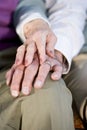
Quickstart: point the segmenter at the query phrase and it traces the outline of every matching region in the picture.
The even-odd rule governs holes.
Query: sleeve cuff
[[[58,34],[57,33],[58,37],[58,41],[55,46],[55,49],[62,53],[66,60],[68,64],[67,63],[67,68],[64,69],[63,74],[67,74],[68,73],[70,69],[73,56],[72,55],[73,50],[71,46],[71,44],[69,40],[70,39],[68,39],[64,36],[62,36]]]

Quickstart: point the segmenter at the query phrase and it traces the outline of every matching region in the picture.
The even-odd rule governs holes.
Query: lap
[[[22,125],[25,129],[25,124],[28,125],[27,122],[29,119],[31,119],[35,118],[35,114],[39,113],[38,114],[38,118],[39,122],[42,120],[46,119],[47,114],[48,115],[52,116],[52,119],[55,124],[54,126],[57,128],[56,125],[58,126],[57,120],[58,121],[59,119],[59,125],[61,122],[61,115],[62,117],[66,117],[66,115],[68,115],[67,118],[69,118],[70,114],[72,117],[72,108],[71,110],[72,99],[70,91],[67,89],[65,84],[63,80],[61,79],[58,81],[52,81],[49,75],[42,89],[38,90],[33,88],[31,94],[28,96],[23,96],[21,93],[20,96],[18,98],[14,99],[10,94],[10,89],[7,85],[6,87],[5,78],[5,72],[7,71],[4,71],[0,73],[0,126],[2,129],[3,130],[7,129],[8,130],[13,130],[13,128],[17,130],[19,130],[21,125],[21,121],[21,117],[22,118],[22,123],[23,123],[23,121],[26,122],[26,123],[22,124]],[[60,114],[62,113],[63,111],[63,114]],[[41,119],[40,119],[39,117],[41,117]],[[56,121],[54,120],[57,119]],[[64,121],[65,123],[65,118]],[[60,112],[61,110],[61,113]],[[48,119],[48,116],[47,118]]]
[[[42,89],[36,89],[32,88],[31,94],[28,96],[23,96],[21,93],[20,96],[17,98],[13,98],[10,93],[10,88],[6,85],[5,80],[6,67],[0,71],[0,129],[5,130],[25,130],[29,129],[34,130],[43,130],[43,129],[47,130],[51,130],[64,129],[64,130],[71,129],[73,130],[73,117],[71,105],[72,103],[72,97],[70,92],[66,86],[63,80],[64,79],[60,79],[59,81],[52,81],[50,78],[50,73]],[[3,61],[2,54],[5,58],[8,53],[8,58],[11,53],[10,51],[4,51],[6,52],[0,53],[0,57],[2,61]],[[9,66],[12,60],[8,63],[6,62],[2,62],[2,66]],[[70,123],[68,121],[69,119]],[[34,119],[34,123],[33,121]]]

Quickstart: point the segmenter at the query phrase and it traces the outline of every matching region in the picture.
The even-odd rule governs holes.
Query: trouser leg
[[[67,89],[63,81],[63,80],[58,81],[54,81],[54,83],[48,76],[48,78],[42,89],[38,90],[34,90],[36,91],[28,97],[22,103],[21,109],[22,113],[22,130],[29,130],[27,129],[34,130],[74,130],[73,119],[73,115],[71,106],[72,102],[72,99],[70,91]]]
[[[87,121],[87,103],[86,105],[87,99],[87,54],[80,54],[80,55],[75,58],[74,58],[70,73],[69,74],[64,77],[66,78],[64,78],[66,83],[68,87],[71,91],[76,104],[78,110],[82,119],[86,118],[85,120]]]
[[[9,88],[6,86],[5,82],[2,82],[5,80],[0,81],[1,86],[0,89],[0,129],[3,130],[44,130],[74,130],[73,119],[73,115],[71,106],[72,102],[72,99],[70,91],[67,89],[62,79],[60,81],[56,82],[51,81],[49,77],[47,80],[47,81],[44,86],[43,89],[37,90],[33,90],[31,94],[32,95],[26,96],[28,97],[23,96],[17,97],[19,98],[14,99],[10,94]],[[0,77],[2,77],[5,75],[1,76],[0,74]]]

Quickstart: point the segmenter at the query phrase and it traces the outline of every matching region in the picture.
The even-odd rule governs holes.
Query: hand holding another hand
[[[33,86],[38,89],[39,88],[43,87],[43,85],[49,72],[51,71],[52,72],[51,77],[54,80],[59,80],[61,77],[63,71],[62,56],[60,52],[56,52],[59,54],[59,58],[60,58],[58,62],[58,59],[47,56],[46,55],[47,59],[44,63],[40,65],[39,63],[39,59],[37,54],[35,54],[34,58],[32,63],[26,67],[22,64],[18,66],[15,65],[15,63],[7,73],[6,75],[7,83],[10,87],[11,92],[12,96],[17,97],[19,95],[20,91],[25,95],[29,95]],[[34,79],[35,81],[33,84]]]
[[[52,80],[58,80],[61,78],[63,71],[63,57],[61,53],[57,51],[54,51],[54,47],[56,42],[56,37],[49,27],[47,23],[42,20],[38,19],[38,20],[33,21],[26,24],[24,28],[24,32],[26,39],[25,43],[18,48],[17,51],[15,62],[14,64],[8,72],[7,71],[6,77],[7,85],[11,86],[10,87],[11,92],[12,96],[16,97],[19,95],[20,91],[25,95],[29,95],[33,86],[35,88],[39,88],[43,87],[43,85],[49,72],[51,71],[52,72],[51,77]]]
[[[17,51],[16,58],[16,62],[14,62],[18,65],[22,63],[23,61],[25,65],[26,66],[32,63],[33,59],[35,53],[37,52],[39,56],[40,64],[42,64],[46,59],[46,54],[50,56],[50,57],[54,57],[54,47],[56,43],[57,39],[56,37],[49,26],[44,20],[39,19],[35,20],[34,20],[28,23],[24,26],[24,32],[26,40],[24,44],[25,45],[20,46]],[[27,46],[27,47],[25,46],[26,44]]]

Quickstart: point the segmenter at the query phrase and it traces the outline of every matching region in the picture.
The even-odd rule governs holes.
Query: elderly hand
[[[52,72],[51,77],[52,80],[59,80],[61,77],[65,68],[64,64],[63,63],[63,56],[59,51],[55,51],[55,57],[54,58],[47,56],[46,60],[47,59],[42,65],[40,65],[37,77],[36,78],[34,85],[34,88],[39,88],[43,87],[43,85],[50,70]]]
[[[40,64],[42,64],[46,59],[46,54],[51,57],[54,57],[54,47],[57,40],[56,36],[54,34],[47,23],[44,20],[40,19],[36,19],[38,20],[34,20],[28,23],[24,26],[24,33],[26,40],[24,44],[25,45],[20,46],[17,51],[16,58],[15,64],[16,63],[18,65],[22,64],[22,63],[26,65],[24,66],[27,66],[32,63],[34,56],[35,53],[37,52],[39,56]]]
[[[33,60],[33,61],[30,65],[26,67],[22,64],[17,66],[15,63],[11,68],[6,74],[6,82],[8,86],[9,84],[10,88],[10,89],[12,96],[17,97],[19,94],[21,90],[23,94],[28,95],[30,92],[32,87],[32,83],[35,77],[38,70],[39,64],[38,57],[36,53]]]
[[[57,80],[60,79],[63,71],[63,57],[61,53],[57,51],[55,53],[55,58],[54,58],[47,56],[46,57],[47,60],[42,64],[40,66],[38,56],[36,53],[35,55],[32,63],[26,67],[23,66],[25,65],[20,65],[18,66],[14,64],[11,69],[7,72],[6,77],[7,81],[7,85],[10,85],[10,88],[12,96],[17,97],[19,94],[21,90],[24,95],[29,95],[31,91],[32,87],[33,86],[35,87],[33,88],[41,88],[43,85],[49,72],[49,71],[53,71],[51,75],[51,77],[53,80]],[[33,85],[33,81],[35,80],[34,85]],[[37,73],[37,78],[36,76]]]

